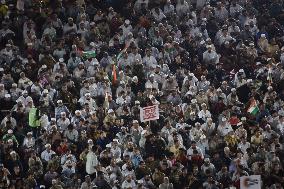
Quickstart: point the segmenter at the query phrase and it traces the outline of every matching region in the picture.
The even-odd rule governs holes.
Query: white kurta
[[[92,174],[96,172],[96,171],[95,167],[99,164],[98,163],[97,157],[94,152],[90,151],[90,153],[89,151],[86,157],[87,161],[86,162],[86,171],[88,174]]]

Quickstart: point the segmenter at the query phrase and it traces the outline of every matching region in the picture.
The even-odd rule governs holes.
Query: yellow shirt
[[[170,152],[174,153],[175,156],[178,156],[178,154],[180,146],[176,147],[176,145],[172,145],[169,150]]]
[[[254,135],[251,137],[251,143],[257,145],[261,144],[263,140],[263,136],[261,135],[258,137]]]

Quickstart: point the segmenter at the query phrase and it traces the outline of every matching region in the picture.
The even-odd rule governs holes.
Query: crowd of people
[[[284,189],[284,148],[283,144],[284,126],[284,0],[52,0],[1,0],[0,5],[0,137],[0,188],[17,189],[94,189],[239,189],[241,176],[261,175],[261,186],[265,189]],[[158,104],[159,110],[159,119],[141,123],[140,108]]]

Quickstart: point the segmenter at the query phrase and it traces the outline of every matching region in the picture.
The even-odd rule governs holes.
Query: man
[[[69,17],[68,20],[68,22],[65,26],[64,24],[63,31],[64,35],[66,35],[72,33],[77,33],[77,28],[76,24],[74,24],[73,18]]]
[[[70,113],[67,107],[67,106],[64,105],[62,100],[57,100],[57,105],[59,106],[55,107],[55,115],[56,119],[59,119],[61,114],[61,112],[65,112],[68,116]]]
[[[124,38],[131,32],[132,32],[132,27],[130,23],[130,20],[126,19],[123,25],[122,25],[119,27],[123,30],[123,34]]]
[[[191,157],[194,153],[194,151],[197,151],[201,158],[202,160],[204,157],[201,149],[197,146],[195,141],[193,141],[191,142],[191,146],[187,151],[187,157],[188,155],[190,160],[191,158]]]
[[[168,177],[164,177],[164,179],[163,183],[159,185],[159,189],[173,189],[174,188],[172,183],[169,182],[169,178]]]
[[[97,172],[96,167],[98,166],[99,162],[97,158],[97,156],[94,151],[94,147],[90,147],[88,150],[87,154],[86,155],[86,173],[92,176]]]
[[[203,60],[205,64],[213,64],[213,65],[218,63],[219,61],[219,56],[216,52],[212,50],[212,46],[210,44],[209,46],[208,44],[207,49],[203,54]]]
[[[60,118],[57,120],[57,124],[59,128],[61,131],[65,131],[70,123],[70,119],[68,118],[67,117],[65,112],[61,112],[60,114]]]
[[[52,155],[57,154],[51,149],[51,145],[50,144],[46,144],[45,146],[45,150],[41,153],[41,158],[44,162],[45,163],[46,163],[52,159]]]
[[[123,182],[121,187],[123,188],[121,189],[125,189],[134,188],[136,187],[136,184],[134,180],[131,175],[130,173],[128,176],[127,174],[125,181]]]
[[[4,135],[2,139],[4,142],[8,142],[8,140],[12,140],[15,145],[16,143],[17,147],[19,145],[18,141],[13,133],[13,130],[9,129],[7,133],[7,134]]]
[[[82,184],[80,189],[92,189],[96,187],[96,186],[91,180],[90,176],[88,175],[86,175],[85,178],[85,180]]]

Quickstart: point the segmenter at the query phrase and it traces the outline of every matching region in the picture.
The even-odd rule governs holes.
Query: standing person
[[[86,173],[92,177],[90,178],[94,178],[96,176],[97,172],[96,168],[99,164],[99,162],[97,158],[97,155],[95,153],[95,148],[93,147],[89,147],[88,150],[86,157]]]

